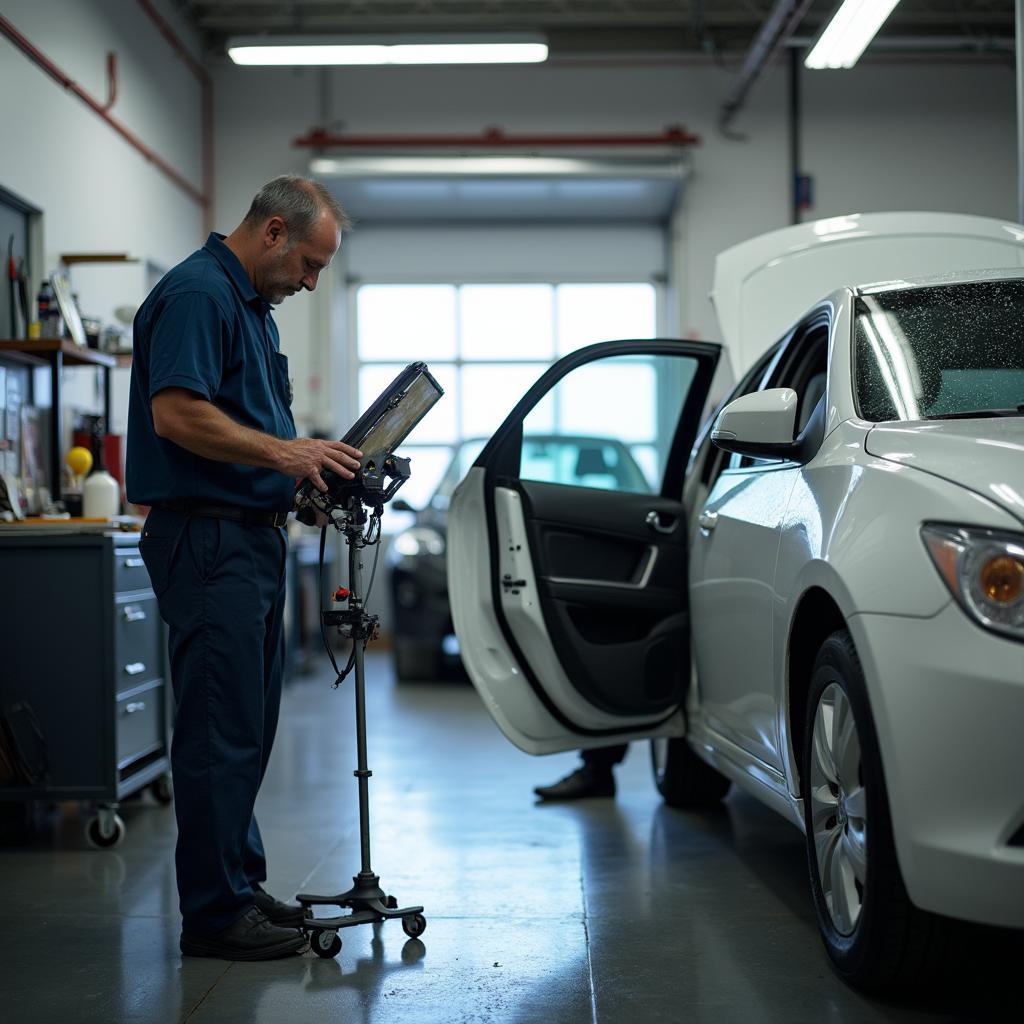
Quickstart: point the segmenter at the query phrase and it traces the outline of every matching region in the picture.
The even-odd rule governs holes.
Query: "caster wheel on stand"
[[[111,849],[122,843],[126,830],[125,823],[118,814],[109,811],[105,812],[101,811],[87,823],[85,832],[88,842],[96,848],[105,849]]]
[[[402,918],[402,926],[406,935],[411,938],[416,938],[424,932],[427,924],[425,917],[419,913],[408,915]]]
[[[328,959],[335,958],[342,948],[342,942],[336,931],[326,930],[315,930],[310,935],[310,947],[320,958]]]

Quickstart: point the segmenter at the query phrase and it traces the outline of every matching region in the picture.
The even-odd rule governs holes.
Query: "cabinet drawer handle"
[[[128,703],[125,707],[125,714],[134,714],[145,710],[147,704],[143,701],[142,701]]]
[[[146,667],[144,663],[138,662],[124,665],[124,671],[131,676],[138,675],[144,672]]]
[[[122,564],[124,568],[141,568],[145,566],[144,560],[140,557],[134,557],[130,558],[126,558]]]
[[[134,606],[126,606],[123,611],[124,618],[128,622],[144,621],[147,617],[146,611],[141,608]]]

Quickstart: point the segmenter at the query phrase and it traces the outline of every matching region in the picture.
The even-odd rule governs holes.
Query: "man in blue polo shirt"
[[[325,468],[351,479],[360,453],[341,442],[296,438],[286,357],[281,354],[271,308],[299,290],[312,290],[337,251],[348,218],[326,190],[313,181],[285,175],[261,188],[240,226],[227,237],[212,233],[203,247],[165,275],[136,314],[127,447],[127,495],[131,502],[152,506],[139,546],[169,631],[169,651],[176,708],[172,761],[178,834],[176,865],[182,920],[182,954],[254,961],[290,955],[302,948],[301,907],[276,900],[261,888],[267,876],[262,842],[253,810],[276,730],[281,691],[286,540],[283,528],[297,481],[306,477],[322,490]]]

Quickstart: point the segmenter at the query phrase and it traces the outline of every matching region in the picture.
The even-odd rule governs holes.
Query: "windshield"
[[[857,298],[855,312],[855,390],[858,410],[862,418],[877,422],[934,418],[1019,414],[1024,406],[1024,280],[1015,279],[894,291]]]

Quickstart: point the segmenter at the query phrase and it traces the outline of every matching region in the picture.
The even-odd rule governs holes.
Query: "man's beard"
[[[285,298],[299,290],[302,285],[296,285],[281,269],[288,254],[288,249],[280,255],[278,262],[269,271],[262,289],[263,298],[271,305],[279,305]]]

